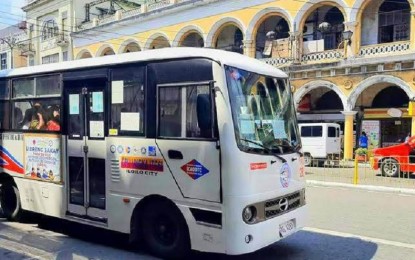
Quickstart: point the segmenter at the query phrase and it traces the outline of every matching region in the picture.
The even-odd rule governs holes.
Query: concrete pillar
[[[415,49],[415,30],[411,29],[414,28],[415,24],[415,11],[411,11],[410,22],[410,29],[411,27],[410,34],[410,49]]]
[[[253,40],[243,40],[243,51],[244,55],[245,55],[249,57],[255,58],[255,51],[253,47]]]
[[[358,48],[359,48],[358,40],[360,39],[360,35],[356,35],[358,34],[358,31],[356,29],[358,24],[359,23],[355,21],[353,22],[344,22],[345,27],[345,31],[351,30],[353,33],[351,40],[350,45],[347,43],[346,42],[344,43],[348,45],[346,46],[345,47],[345,57],[352,58],[356,56],[359,52]]]
[[[415,115],[414,115],[410,118],[412,119],[411,122],[411,136],[415,136]]]
[[[302,47],[302,41],[301,36],[300,38],[301,33],[297,31],[294,31],[289,33],[290,35],[290,39],[292,46],[291,52],[291,56],[293,60],[293,62],[297,64],[300,63],[301,63]]]
[[[341,113],[345,115],[344,136],[344,158],[345,160],[349,160],[353,159],[353,125],[354,117],[357,112],[358,111],[341,111],[343,112]]]

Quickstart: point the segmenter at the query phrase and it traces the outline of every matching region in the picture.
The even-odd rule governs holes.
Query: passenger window
[[[14,102],[13,111],[13,129],[20,130],[37,130],[56,131],[60,131],[60,99],[40,99],[42,100],[18,101]]]
[[[144,67],[133,67],[131,68],[115,69],[112,74],[111,93],[111,108],[110,135],[144,135],[144,106],[145,102],[144,87]]]
[[[8,130],[10,127],[9,123],[10,121],[10,117],[9,119],[10,112],[9,101],[5,101],[3,100],[1,101],[0,102],[0,129],[4,130]]]
[[[312,135],[312,127],[304,126],[302,127],[301,128],[301,136],[304,137],[311,137]]]
[[[301,136],[304,137],[322,137],[322,126],[302,126],[301,129]]]
[[[328,137],[336,137],[336,128],[334,127],[328,127]]]
[[[48,76],[41,76],[33,78],[20,79],[12,81],[13,96],[12,115],[13,113],[12,125],[14,130],[29,130],[60,131],[61,124],[60,113],[60,98],[61,92],[60,75],[50,75]]]
[[[10,120],[10,113],[9,100],[8,102],[9,96],[9,88],[8,83],[6,80],[2,80],[1,82],[0,80],[0,129],[4,130],[8,130],[10,128],[9,124]]]
[[[174,87],[160,87],[159,92],[159,127],[158,136],[163,137],[190,138],[205,138],[210,139],[214,137],[213,124],[214,120],[213,116],[212,97],[210,93],[210,88],[207,84],[202,86]]]

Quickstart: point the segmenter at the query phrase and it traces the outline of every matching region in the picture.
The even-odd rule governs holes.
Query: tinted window
[[[6,80],[1,80],[0,83],[0,99],[8,99],[9,97],[9,88],[8,81]]]
[[[328,127],[328,137],[336,137],[336,128],[334,127]]]
[[[301,129],[301,136],[304,137],[322,137],[322,126],[302,126]]]
[[[9,101],[0,101],[0,129],[6,130],[10,128],[9,123],[10,120],[9,119],[10,112]]]

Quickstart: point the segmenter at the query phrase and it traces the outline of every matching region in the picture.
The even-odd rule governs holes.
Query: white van
[[[316,164],[319,166],[323,166],[325,161],[334,162],[334,160],[340,158],[341,150],[340,125],[333,123],[304,123],[299,125],[301,136],[301,140],[303,148],[305,165],[310,166]]]

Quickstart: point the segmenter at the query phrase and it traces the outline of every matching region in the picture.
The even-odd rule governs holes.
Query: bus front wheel
[[[165,201],[160,201],[147,206],[144,210],[140,225],[142,230],[143,238],[150,251],[154,254],[164,258],[180,259],[187,255],[190,250],[190,241],[188,228],[185,220],[178,208]]]
[[[11,221],[16,221],[20,220],[22,213],[20,197],[19,189],[18,191],[17,187],[10,183],[5,183],[1,184],[0,189],[0,207],[4,217]]]

